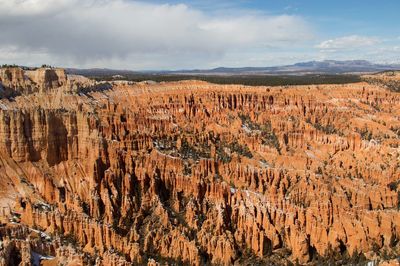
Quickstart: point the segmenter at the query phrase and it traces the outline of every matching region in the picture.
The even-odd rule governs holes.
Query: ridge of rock
[[[67,77],[62,70],[39,70],[28,74],[18,69],[1,70],[0,75],[3,86],[21,93],[12,99],[0,98],[0,205],[2,224],[0,231],[3,247],[0,251],[0,265],[16,259],[28,263],[34,254],[48,255],[42,263],[68,264],[120,265],[143,264],[237,265],[258,263],[283,265],[328,263],[329,259],[343,263],[359,262],[363,259],[389,261],[399,256],[400,222],[400,94],[368,83],[280,87],[250,87],[238,85],[217,85],[199,81],[160,83],[140,83],[116,82],[103,89],[90,80]],[[86,85],[85,93],[70,90],[79,82]]]

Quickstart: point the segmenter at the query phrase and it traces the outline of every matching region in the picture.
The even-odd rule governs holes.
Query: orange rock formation
[[[13,257],[26,264],[36,254],[52,256],[42,258],[42,265],[75,265],[188,264],[192,265],[217,264],[222,265],[263,263],[278,264],[312,264],[325,263],[330,259],[340,263],[358,261],[362,259],[388,261],[399,255],[400,223],[400,94],[366,83],[334,85],[279,87],[249,87],[237,85],[216,85],[198,81],[150,84],[118,82],[107,86],[83,79],[69,79],[62,70],[41,69],[30,73],[14,68],[1,70],[0,78],[5,96],[15,94],[13,98],[4,97],[0,102],[0,205],[2,217],[0,263],[8,263]]]

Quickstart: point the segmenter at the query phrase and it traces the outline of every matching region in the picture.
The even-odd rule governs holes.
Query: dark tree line
[[[215,76],[209,75],[173,75],[139,74],[132,74],[124,75],[121,77],[116,78],[112,75],[91,75],[89,72],[86,76],[93,79],[105,81],[120,80],[126,80],[136,82],[146,81],[151,80],[157,82],[167,82],[185,80],[200,80],[218,84],[239,84],[253,86],[279,86],[300,85],[323,84],[342,84],[359,82],[361,80],[359,76],[355,75],[303,75],[299,76],[289,75],[274,76],[252,75]]]

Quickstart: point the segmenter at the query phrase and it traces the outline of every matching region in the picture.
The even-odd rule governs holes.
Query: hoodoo
[[[379,258],[389,261],[399,255],[400,223],[400,119],[400,95],[377,84],[359,83],[339,85],[319,85],[283,87],[250,87],[239,85],[218,85],[197,81],[187,81],[163,83],[130,83],[124,82],[101,84],[78,77],[69,77],[61,69],[42,69],[26,71],[19,68],[3,68],[0,72],[1,83],[4,91],[0,100],[0,189],[1,235],[0,264],[27,263],[38,257],[43,265],[165,265],[179,265],[183,263],[192,265],[293,264],[323,264],[333,260],[348,263]]]

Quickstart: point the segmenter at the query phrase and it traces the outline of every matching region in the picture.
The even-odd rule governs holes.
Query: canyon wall
[[[14,224],[5,223],[2,235],[5,243],[0,257],[6,259],[11,252],[20,251],[22,261],[33,252],[50,255],[52,259],[42,261],[49,263],[53,260],[100,265],[163,264],[184,263],[192,265],[216,264],[220,265],[265,263],[270,264],[312,264],[333,261],[387,260],[398,256],[400,232],[400,147],[400,94],[366,83],[334,85],[279,87],[249,87],[237,85],[216,85],[198,81],[150,84],[121,82],[73,93],[71,81],[61,72],[39,71],[28,75],[15,70],[11,79],[0,78],[4,86],[25,93],[12,99],[0,99],[0,205],[5,219],[14,216]],[[9,235],[20,234],[21,239],[38,231],[40,235],[27,243]],[[33,94],[29,92],[31,82],[37,91]]]

